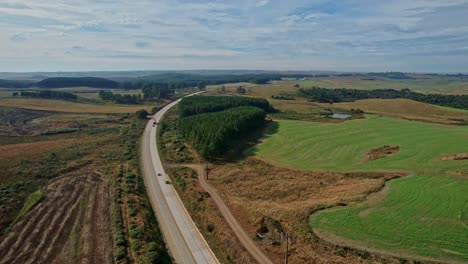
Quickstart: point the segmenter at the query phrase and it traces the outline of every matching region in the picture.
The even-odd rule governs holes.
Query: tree
[[[206,82],[202,80],[202,81],[199,82],[197,86],[197,88],[201,91],[205,91],[206,89]]]
[[[246,93],[246,89],[241,86],[237,87],[236,91],[240,94],[245,94]]]
[[[137,117],[140,119],[146,119],[148,115],[148,112],[144,109],[140,109],[142,110],[138,110],[136,113]]]
[[[225,94],[226,92],[226,87],[223,85],[221,88],[221,93]]]

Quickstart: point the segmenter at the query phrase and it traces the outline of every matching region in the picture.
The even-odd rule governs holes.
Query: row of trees
[[[99,92],[99,96],[102,100],[107,101],[112,101],[116,103],[123,104],[139,104],[143,101],[142,100],[141,94],[136,95],[136,94],[131,95],[129,94],[123,94],[125,95],[119,94],[114,94],[113,92],[104,90],[100,90]]]
[[[189,97],[186,97],[182,99],[178,106],[179,116],[182,117],[204,113],[221,111],[227,109],[235,107],[244,106],[252,106],[260,108],[267,112],[273,111],[273,109],[267,100],[262,98],[255,98],[235,96],[193,96]]]
[[[188,142],[192,144],[201,155],[206,158],[212,158],[227,151],[236,139],[240,139],[250,131],[264,125],[265,111],[257,107],[247,106],[241,106],[217,112],[194,115],[186,117],[180,119],[180,132]]]
[[[58,91],[45,90],[41,90],[39,91],[21,91],[20,94],[23,97],[43,98],[46,99],[56,99],[73,100],[77,99],[77,95],[68,92]]]
[[[390,89],[364,90],[350,89],[330,89],[315,87],[310,89],[300,89],[300,93],[302,94],[311,100],[325,103],[346,102],[350,102],[363,99],[371,99],[375,98],[386,99],[404,98],[426,103],[463,109],[468,109],[468,95],[453,95],[431,94],[427,94],[417,93],[407,89],[398,90]]]
[[[172,88],[166,83],[147,83],[142,87],[143,97],[145,99],[160,99],[169,98],[173,96],[175,92],[176,91]]]

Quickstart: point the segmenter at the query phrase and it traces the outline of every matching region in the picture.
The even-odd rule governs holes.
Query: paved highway
[[[167,245],[176,263],[186,264],[195,263],[219,263],[212,251],[192,220],[172,185],[165,182],[169,179],[164,170],[158,151],[156,141],[156,127],[153,127],[153,121],[159,122],[164,113],[180,101],[180,99],[171,103],[156,113],[147,125],[143,136],[142,145],[142,163],[144,180],[153,209],[156,215]],[[159,172],[162,176],[157,176]]]

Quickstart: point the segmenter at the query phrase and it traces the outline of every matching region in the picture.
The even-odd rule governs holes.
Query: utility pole
[[[284,233],[285,231],[286,241],[286,249],[284,263],[287,264],[288,264],[288,247],[289,237],[287,232],[285,229]]]

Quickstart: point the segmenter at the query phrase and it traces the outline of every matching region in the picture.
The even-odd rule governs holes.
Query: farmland
[[[41,107],[49,108],[54,103],[59,106],[50,111],[42,111],[25,108],[7,107],[0,107],[2,122],[0,129],[0,159],[5,162],[0,163],[0,213],[3,217],[0,221],[1,238],[0,247],[1,263],[25,263],[32,262],[55,263],[75,263],[80,261],[99,263],[152,263],[157,256],[160,263],[171,263],[158,228],[158,224],[150,207],[139,171],[137,151],[138,140],[146,122],[137,119],[134,114],[118,113],[106,113],[125,106],[112,106],[101,113],[95,114],[88,110],[96,105],[82,104],[81,108],[77,108],[69,101],[31,99],[31,101],[53,101]]]
[[[299,81],[300,86],[306,88],[314,86],[317,86],[325,88],[338,88],[361,89],[397,89],[399,90],[407,88],[417,92],[426,93],[457,94],[468,94],[468,85],[467,78],[463,79],[456,77],[432,76],[418,76],[414,79],[393,79],[378,77],[371,77],[373,78],[359,76],[361,77],[334,77],[316,78],[309,80]]]
[[[361,205],[324,211],[311,218],[311,226],[326,239],[335,242],[341,241],[359,247],[378,249],[397,255],[421,256],[433,259],[444,259],[458,261],[468,261],[467,216],[468,209],[467,204],[468,181],[464,178],[459,177],[423,175],[394,180],[389,183],[387,195],[379,202],[368,202]]]
[[[90,104],[70,102],[66,101],[54,100],[41,99],[21,98],[5,98],[0,100],[0,106],[14,107],[18,108],[35,110],[46,111],[51,111],[73,113],[133,113],[141,109],[146,108],[150,109],[152,107],[148,106],[137,105],[135,106],[126,106],[110,104],[103,105],[99,104]]]
[[[312,215],[310,223],[320,237],[330,242],[397,256],[413,257],[448,260],[466,260],[467,253],[466,224],[465,214],[466,202],[468,160],[444,160],[443,156],[465,153],[467,149],[468,126],[449,126],[367,115],[365,119],[348,121],[337,124],[327,124],[293,121],[279,121],[274,131],[267,135],[263,142],[252,150],[255,157],[284,167],[318,171],[352,172],[360,174],[366,171],[394,171],[407,172],[416,176],[407,177],[390,181],[379,199],[371,199],[364,204],[356,203],[348,207],[340,207]],[[369,158],[370,152],[380,150],[391,149],[396,150],[376,158]]]
[[[457,162],[453,161],[442,161],[438,158],[444,154],[452,154],[466,152],[466,144],[459,144],[467,141],[468,126],[448,126],[418,122],[368,115],[366,119],[354,120],[338,124],[326,124],[290,121],[278,121],[278,132],[265,139],[263,143],[253,150],[258,157],[283,166],[305,169],[343,171],[382,170],[440,171],[453,169],[468,168],[468,161]],[[365,154],[367,150],[385,145],[400,146],[400,152],[396,155],[381,159],[370,161],[365,161]]]

